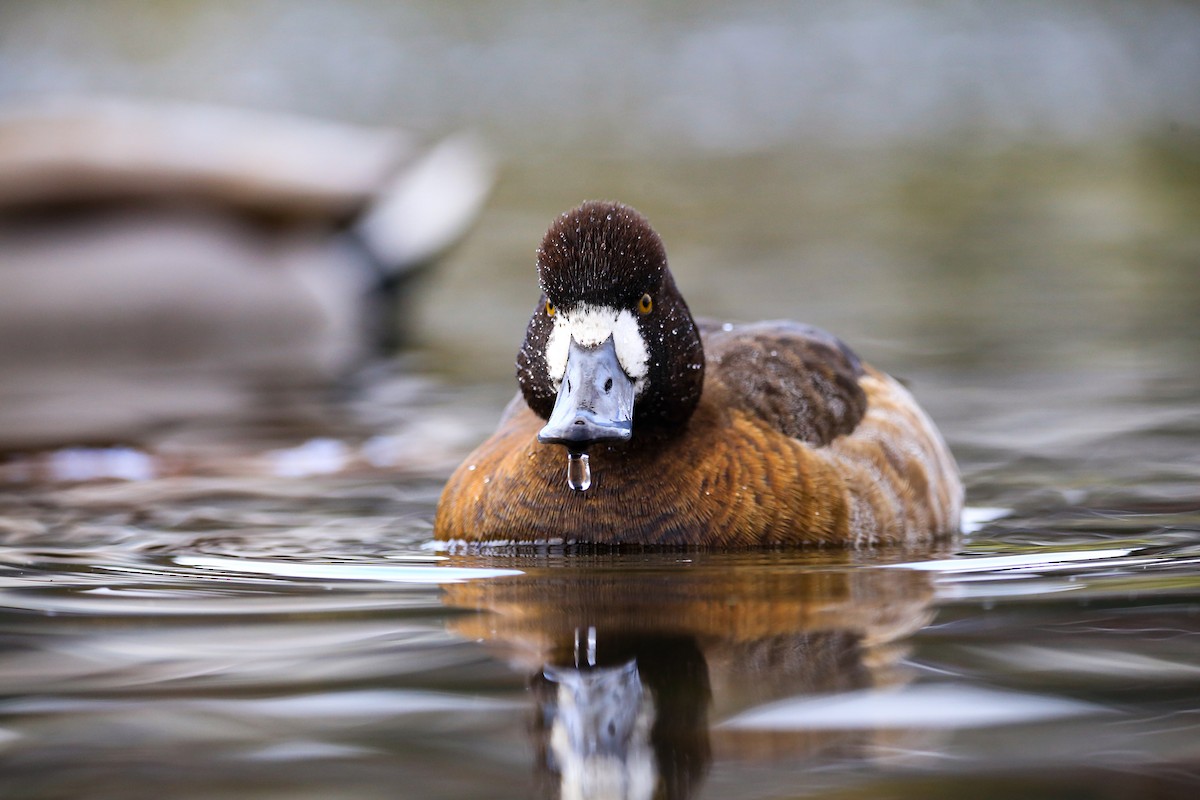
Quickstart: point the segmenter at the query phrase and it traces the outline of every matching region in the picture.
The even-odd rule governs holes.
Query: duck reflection
[[[688,638],[612,639],[605,642],[602,655],[595,627],[579,634],[587,640],[581,661],[568,664],[547,663],[531,680],[539,711],[534,724],[539,770],[545,795],[584,798],[651,798],[661,785],[668,797],[687,797],[711,761],[707,734],[708,676],[704,658],[695,641]]]
[[[517,668],[528,673],[536,707],[532,727],[538,779],[544,796],[568,798],[682,798],[694,795],[715,757],[738,759],[862,756],[879,734],[868,731],[754,731],[720,724],[742,711],[782,698],[886,686],[905,681],[903,639],[929,621],[932,590],[927,574],[902,570],[724,555],[676,556],[595,556],[546,560],[457,557],[458,563],[521,568],[523,575],[449,586],[444,599],[451,606],[488,612],[459,618],[451,624],[458,634],[484,641]]]

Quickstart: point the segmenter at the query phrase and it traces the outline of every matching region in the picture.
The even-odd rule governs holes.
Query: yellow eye
[[[546,314],[549,316],[554,316],[556,312],[556,308],[554,304],[548,300],[547,301],[545,306]]]
[[[639,309],[642,314],[647,314],[651,312],[653,305],[651,295],[647,293],[643,295],[639,303]]]

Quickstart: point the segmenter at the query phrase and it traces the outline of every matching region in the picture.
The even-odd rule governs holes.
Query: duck
[[[417,286],[477,220],[494,180],[494,161],[482,140],[467,130],[425,143],[399,127],[376,127],[233,107],[126,97],[56,97],[0,104],[0,372],[0,453],[27,453],[80,445],[150,447],[182,428],[249,422],[258,430],[262,407],[271,407],[276,421],[294,415],[279,398],[314,391],[336,391],[360,371],[392,355],[414,329],[412,307]]]
[[[964,494],[955,459],[935,425],[902,383],[864,361],[842,341],[819,328],[791,321],[729,323],[694,319],[671,273],[663,241],[640,212],[619,202],[588,201],[554,219],[535,255],[540,294],[515,362],[519,391],[502,414],[497,430],[462,461],[444,486],[434,516],[434,539],[468,545],[573,545],[713,548],[922,546],[957,533]]]

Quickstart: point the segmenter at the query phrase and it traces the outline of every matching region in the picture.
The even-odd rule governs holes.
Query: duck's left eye
[[[651,295],[648,293],[642,296],[639,303],[639,309],[642,314],[646,314],[650,313],[653,307],[653,303]]]
[[[545,307],[546,314],[551,317],[555,316],[556,311],[556,307],[551,301],[547,300]]]

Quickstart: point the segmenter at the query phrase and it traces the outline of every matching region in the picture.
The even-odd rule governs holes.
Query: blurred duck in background
[[[264,405],[294,389],[328,384],[372,353],[387,352],[402,340],[410,283],[461,237],[478,214],[494,179],[491,160],[474,137],[459,134],[424,148],[405,132],[224,108],[91,99],[0,110],[0,375],[0,449],[32,449],[70,444],[135,441],[157,426]]]

